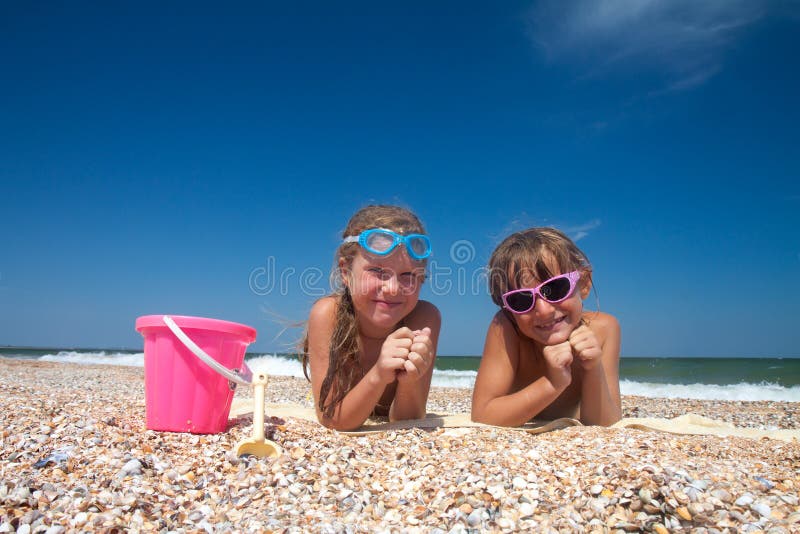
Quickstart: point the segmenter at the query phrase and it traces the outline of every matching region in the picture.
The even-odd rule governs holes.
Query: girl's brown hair
[[[542,282],[557,275],[577,270],[581,271],[581,286],[591,281],[591,267],[588,259],[569,237],[560,231],[549,227],[535,227],[510,235],[496,248],[489,260],[489,285],[493,302],[503,308],[502,294],[521,287],[532,277]],[[548,264],[552,266],[553,262],[562,272],[551,272]]]
[[[359,340],[356,314],[349,288],[342,282],[343,270],[348,271],[359,248],[358,243],[342,243],[336,251],[331,277],[331,283],[335,291],[330,295],[336,299],[336,307],[333,332],[330,340],[328,370],[321,386],[318,405],[323,415],[328,418],[332,417],[337,407],[357,381],[361,379],[364,371],[359,364]],[[342,234],[342,239],[349,236],[357,236],[365,230],[373,228],[384,228],[403,235],[413,233],[425,234],[424,228],[418,217],[410,211],[402,207],[387,205],[370,205],[359,210],[351,218]],[[303,351],[301,356],[305,377],[309,379],[308,370],[309,359],[308,350],[308,335],[306,331],[303,341]]]

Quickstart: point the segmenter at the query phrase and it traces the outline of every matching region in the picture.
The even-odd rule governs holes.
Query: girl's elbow
[[[332,420],[328,419],[324,419],[319,421],[323,426],[329,429],[334,430],[341,432],[345,432],[354,430],[358,428],[361,424],[347,424]]]
[[[622,415],[621,410],[617,410],[612,416],[610,420],[606,425],[606,426],[610,426],[617,423],[618,422],[622,419]]]
[[[616,416],[611,416],[607,418],[602,420],[597,423],[598,426],[607,427],[609,427],[613,425],[618,422],[621,418]]]
[[[355,424],[342,420],[338,418],[331,418],[325,417],[318,413],[317,418],[319,423],[323,426],[329,429],[339,431],[351,431],[357,429],[362,423]]]
[[[476,405],[474,402],[471,411],[471,420],[476,423],[487,424],[494,424],[490,417],[490,413],[485,406]]]

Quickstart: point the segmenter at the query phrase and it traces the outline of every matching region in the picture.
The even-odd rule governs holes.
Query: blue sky
[[[465,3],[230,3],[4,3],[0,8],[0,216],[0,345],[141,348],[141,338],[133,329],[136,316],[163,313],[205,316],[243,322],[259,330],[255,351],[284,351],[301,333],[280,325],[304,320],[317,294],[323,293],[341,230],[354,210],[370,203],[398,203],[416,210],[434,243],[433,276],[422,295],[439,306],[444,319],[439,354],[481,354],[485,329],[495,309],[485,289],[468,283],[507,233],[536,225],[555,225],[574,237],[593,263],[597,293],[587,304],[618,316],[623,328],[623,356],[800,356],[799,318],[800,124],[800,3],[759,0],[667,1],[604,0]]]

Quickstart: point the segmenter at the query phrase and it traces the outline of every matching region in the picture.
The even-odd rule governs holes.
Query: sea
[[[620,386],[622,394],[665,398],[685,398],[705,400],[755,400],[800,402],[800,358],[649,357],[622,357],[620,365]],[[70,363],[139,366],[144,366],[144,355],[141,351],[113,349],[64,349],[0,347],[0,357]],[[441,387],[472,388],[480,362],[480,356],[437,356],[432,385]],[[304,377],[301,364],[295,355],[281,354],[248,353],[245,360],[252,369],[265,370],[272,375]]]

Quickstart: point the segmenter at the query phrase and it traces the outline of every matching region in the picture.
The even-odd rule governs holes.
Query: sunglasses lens
[[[511,310],[518,312],[524,312],[530,309],[533,303],[533,293],[529,291],[524,291],[511,294],[506,297],[506,303]]]
[[[560,278],[557,278],[547,283],[540,288],[540,293],[545,300],[552,302],[564,299],[569,294],[571,286],[570,280],[564,276]]]
[[[423,236],[409,236],[407,243],[411,251],[418,257],[422,258],[427,257],[430,253],[430,244],[427,238]]]
[[[368,250],[378,253],[384,253],[391,250],[393,248],[395,241],[392,235],[381,232],[373,232],[366,238],[365,245]]]

